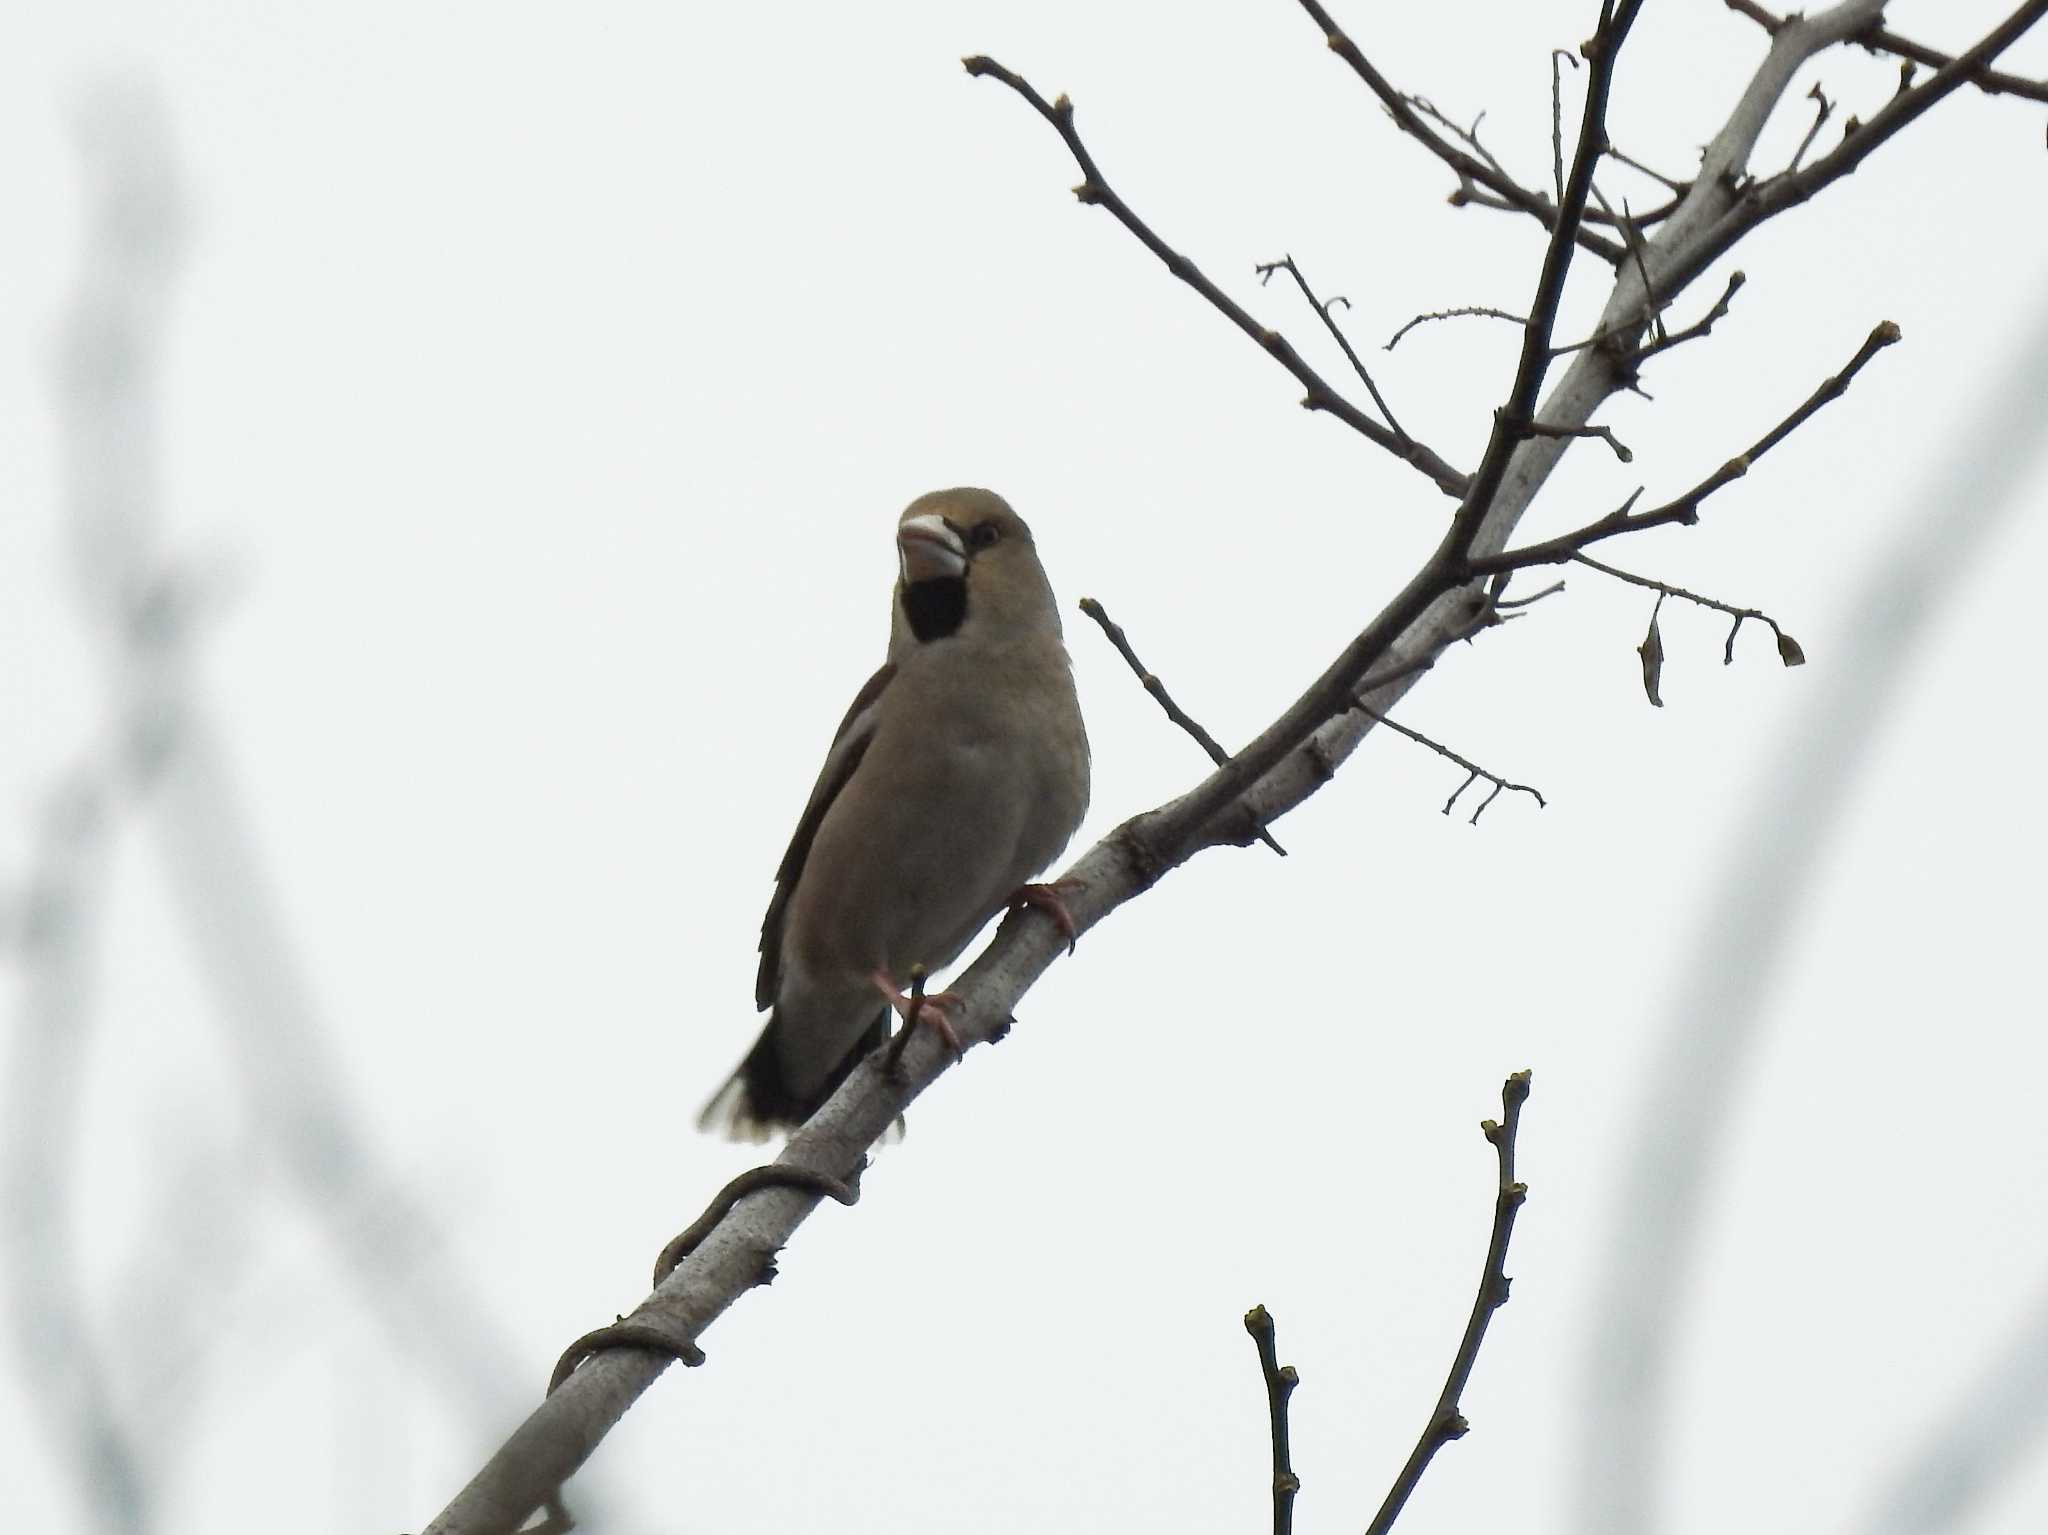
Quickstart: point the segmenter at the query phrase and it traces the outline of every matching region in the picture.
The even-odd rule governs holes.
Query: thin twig
[[[1438,1449],[1465,1434],[1470,1426],[1460,1411],[1460,1403],[1493,1313],[1509,1299],[1510,1281],[1503,1268],[1517,1213],[1526,1199],[1526,1186],[1515,1179],[1515,1147],[1522,1107],[1530,1093],[1531,1073],[1525,1069],[1509,1077],[1502,1087],[1502,1121],[1485,1120],[1480,1128],[1496,1151],[1498,1176],[1495,1210],[1486,1259],[1475,1300],[1451,1370],[1426,1427],[1368,1529],[1367,1535],[1383,1535],[1391,1528]]]
[[[1461,194],[1469,183],[1477,183],[1493,192],[1502,205],[1532,216],[1554,234],[1561,227],[1579,244],[1613,264],[1621,261],[1626,248],[1583,227],[1574,215],[1561,218],[1557,207],[1548,199],[1520,185],[1494,165],[1460,149],[1432,130],[1406,94],[1396,89],[1363,54],[1318,0],[1299,0],[1303,8],[1322,30],[1328,45],[1372,91],[1401,130],[1416,139],[1461,177]],[[1481,200],[1454,193],[1453,202]]]
[[[1529,322],[1526,317],[1488,306],[1460,306],[1454,308],[1418,314],[1401,326],[1391,337],[1382,349],[1391,351],[1408,332],[1425,323],[1461,317],[1482,317],[1493,318],[1524,326]]]
[[[1263,285],[1275,270],[1285,270],[1291,275],[1304,297],[1314,309],[1353,367],[1391,429],[1398,434],[1406,436],[1356,351],[1329,311],[1339,303],[1350,309],[1350,301],[1339,294],[1327,300],[1318,299],[1291,254],[1278,261],[1258,265],[1255,270]]]
[[[1664,333],[1659,339],[1640,346],[1627,356],[1622,365],[1632,372],[1644,361],[1687,341],[1706,336],[1717,321],[1727,315],[1734,296],[1746,282],[1746,274],[1738,270],[1731,274],[1723,293],[1703,318],[1681,331]],[[1625,335],[1635,335],[1651,322],[1651,312],[1646,308],[1627,319],[1604,327],[1580,341],[1554,346],[1553,356],[1563,356],[1590,348],[1605,346]]]
[[[1194,739],[1219,767],[1227,762],[1231,754],[1175,702],[1157,675],[1144,666],[1132,647],[1124,630],[1110,618],[1102,604],[1092,597],[1083,597],[1079,604],[1081,611],[1099,626],[1136,676],[1145,690],[1155,698],[1169,719]],[[1265,828],[1258,831],[1259,839],[1282,857],[1287,852]]]
[[[1677,332],[1669,332],[1637,349],[1629,359],[1631,368],[1638,368],[1641,363],[1687,341],[1706,336],[1717,322],[1728,314],[1733,298],[1746,282],[1746,274],[1739,269],[1730,274],[1723,292],[1710,309],[1699,321]]]
[[[1775,16],[1753,0],[1725,0],[1728,9],[1746,16],[1764,28],[1768,35],[1775,36],[1783,24],[1783,19]]]
[[[1615,221],[1623,236],[1645,292],[1651,288],[1644,243],[1638,228],[1630,216],[1625,199],[1622,214],[1616,215],[1600,190],[1596,179],[1590,186],[1591,196]],[[1652,309],[1649,315],[1649,322],[1656,338],[1661,340],[1664,334],[1661,309]]]
[[[1519,184],[1505,165],[1484,143],[1478,132],[1486,114],[1482,110],[1468,127],[1461,124],[1439,108],[1428,98],[1418,93],[1408,92],[1402,94],[1409,105],[1464,144],[1490,168],[1503,183]],[[1512,204],[1502,202],[1497,205],[1516,211]]]
[[[1425,474],[1447,495],[1463,496],[1467,478],[1424,444],[1371,418],[1324,380],[1280,333],[1264,326],[1227,295],[1188,258],[1166,243],[1108,184],[1074,127],[1072,102],[1064,95],[1048,103],[1027,81],[993,59],[976,54],[961,61],[970,76],[995,78],[1024,100],[1057,131],[1085,178],[1074,193],[1081,202],[1103,207],[1164,264],[1171,274],[1191,287],[1295,377],[1305,387],[1304,408],[1332,414],[1373,443]]]
[[[1592,542],[1671,523],[1696,524],[1700,505],[1717,491],[1747,474],[1751,466],[1825,405],[1844,394],[1852,380],[1878,352],[1900,340],[1899,326],[1886,320],[1875,327],[1848,364],[1814,390],[1810,396],[1745,452],[1728,461],[1706,478],[1674,500],[1640,513],[1632,510],[1640,489],[1614,512],[1571,532],[1533,544],[1467,560],[1468,572],[1486,574],[1566,561]]]
[[[1805,664],[1803,648],[1776,620],[1760,610],[1738,607],[1675,585],[1639,575],[1604,563],[1582,553],[1571,555],[1572,560],[1623,582],[1660,593],[1660,597],[1673,597],[1731,616],[1733,623],[1724,644],[1724,665],[1733,664],[1735,642],[1745,622],[1754,621],[1765,625],[1773,632],[1781,662],[1788,667]]]
[[[1789,162],[1788,170],[1797,172],[1822,128],[1834,111],[1835,103],[1826,96],[1817,80],[1811,87],[1807,99],[1818,103],[1814,119]]]
[[[1668,176],[1610,144],[1606,152],[1608,157],[1650,179],[1659,183],[1675,195],[1671,203],[1637,216],[1636,221],[1639,228],[1646,228],[1663,218],[1676,208],[1678,199],[1683,197],[1690,189],[1690,184]]]
[[[1552,48],[1551,52],[1552,96],[1552,136],[1554,195],[1557,202],[1561,204],[1564,198],[1564,169],[1563,154],[1560,59],[1576,70],[1580,66],[1576,55],[1565,49]]]
[[[1245,1315],[1244,1326],[1255,1342],[1268,1397],[1273,1470],[1272,1486],[1274,1535],[1291,1535],[1293,1503],[1301,1482],[1291,1467],[1288,1412],[1290,1395],[1299,1383],[1296,1368],[1278,1364],[1274,1321],[1264,1305],[1256,1305]]]
[[[1586,206],[1599,159],[1607,147],[1606,114],[1616,58],[1641,9],[1641,0],[1603,1],[1601,26],[1586,46],[1589,62],[1587,87],[1577,143],[1555,229],[1547,245],[1515,375],[1505,406],[1496,414],[1483,458],[1453,519],[1447,545],[1461,553],[1469,548],[1500,490],[1515,449],[1526,439],[1549,363],[1555,325],[1574,249],[1571,231],[1578,226]]]
[[[1539,422],[1528,423],[1524,429],[1527,436],[1562,439],[1597,438],[1605,441],[1621,463],[1633,462],[1633,453],[1616,436],[1610,428],[1603,425],[1563,426]]]
[[[1519,792],[1532,796],[1540,808],[1547,808],[1547,802],[1542,794],[1533,787],[1509,781],[1427,736],[1361,703],[1355,707],[1382,725],[1438,754],[1468,771],[1468,777],[1446,801],[1441,813],[1448,817],[1457,802],[1474,783],[1484,780],[1494,785],[1492,791],[1471,815],[1468,824],[1476,825],[1484,812],[1503,791]]]

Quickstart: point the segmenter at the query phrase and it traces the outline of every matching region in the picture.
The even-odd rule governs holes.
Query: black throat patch
[[[967,602],[965,575],[923,580],[904,586],[901,603],[915,638],[922,643],[928,643],[956,633],[964,620]]]

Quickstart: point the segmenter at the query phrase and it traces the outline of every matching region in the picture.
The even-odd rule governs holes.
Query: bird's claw
[[[879,969],[871,975],[871,982],[905,1022],[904,1038],[907,1042],[909,1025],[920,1021],[929,1024],[956,1059],[964,1056],[964,1048],[959,1034],[948,1015],[948,1010],[959,1005],[961,999],[952,992],[904,994],[887,972]]]
[[[1065,894],[1076,892],[1086,887],[1086,881],[1074,878],[1064,878],[1050,883],[1028,883],[1019,887],[1009,898],[1008,905],[1012,911],[1028,908],[1038,909],[1050,916],[1059,932],[1066,939],[1069,956],[1076,951],[1078,936],[1077,926],[1063,899]]]

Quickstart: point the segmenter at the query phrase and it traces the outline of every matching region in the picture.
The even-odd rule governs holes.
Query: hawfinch
[[[890,1031],[890,1013],[910,1010],[901,988],[917,965],[933,971],[952,962],[995,914],[1020,903],[1042,906],[1073,936],[1055,887],[1028,884],[1066,845],[1082,819],[1089,797],[1089,752],[1054,596],[1026,524],[1004,500],[986,489],[956,488],[921,496],[902,513],[897,532],[900,575],[894,590],[888,659],[856,696],[839,727],[779,869],[761,932],[756,1004],[771,1014],[757,1044],[700,1115],[699,1127],[754,1142],[806,1120]],[[926,998],[919,1013],[951,1040],[944,993]]]

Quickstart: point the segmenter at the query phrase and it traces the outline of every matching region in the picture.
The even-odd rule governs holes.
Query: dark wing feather
[[[898,667],[892,662],[884,664],[859,691],[840,723],[821,771],[776,874],[776,888],[763,920],[759,947],[761,960],[757,975],[756,1006],[763,1010],[773,1007],[779,987],[783,928],[787,906],[803,870],[821,822],[861,761],[873,737],[876,706]]]

